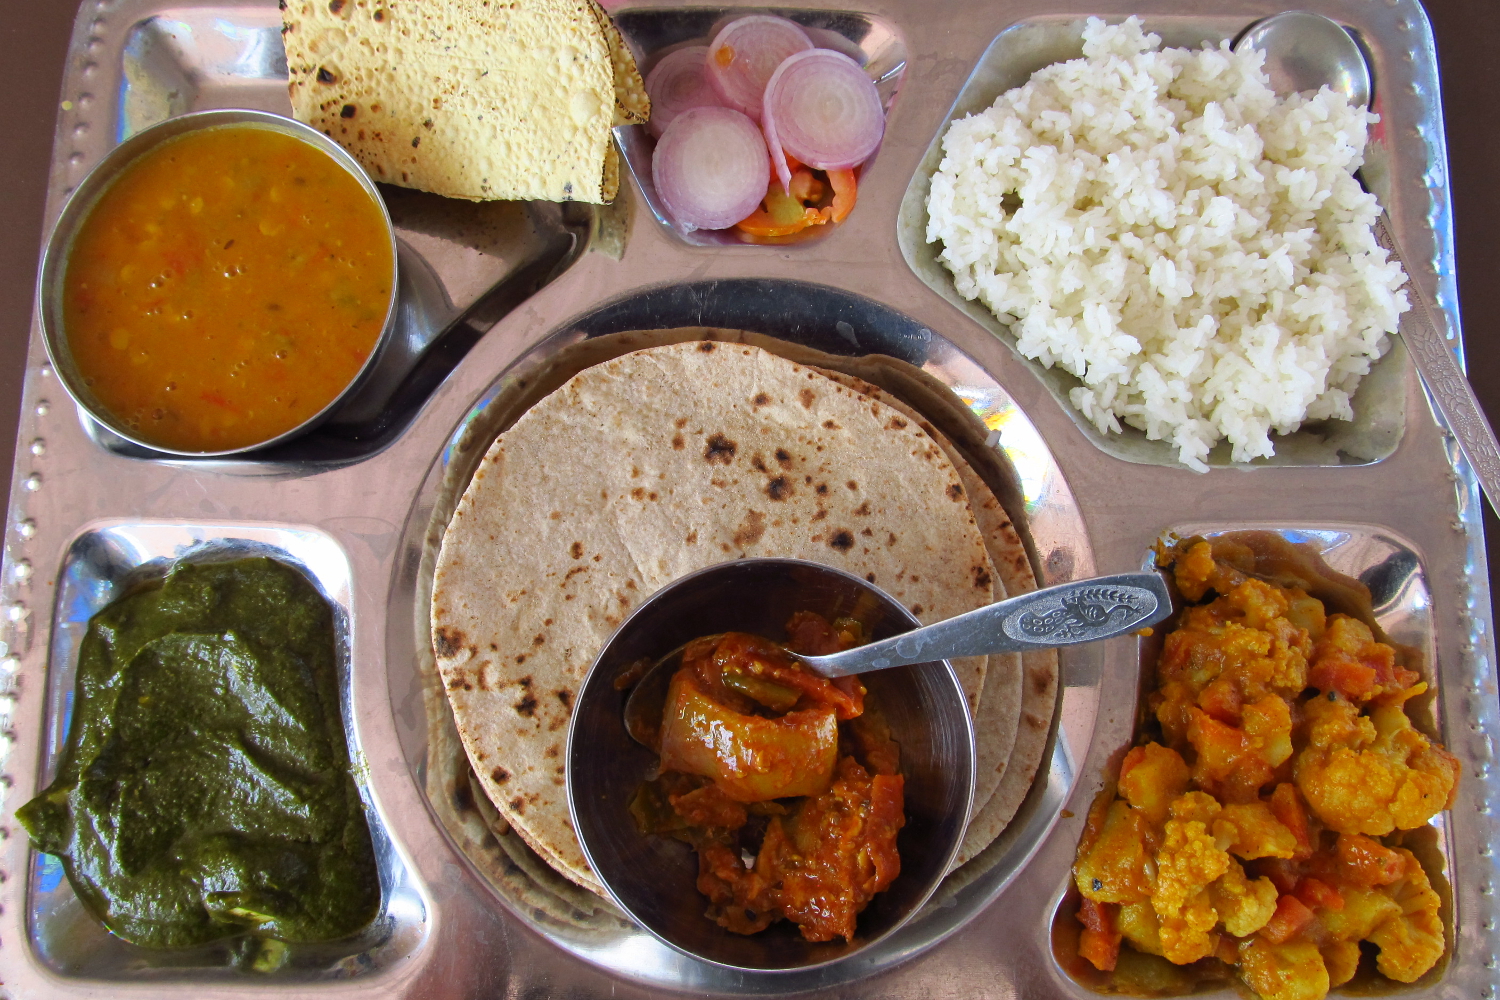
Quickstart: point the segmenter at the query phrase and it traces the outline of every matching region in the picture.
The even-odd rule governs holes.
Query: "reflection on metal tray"
[[[68,732],[79,646],[91,617],[135,584],[160,578],[174,560],[202,562],[256,555],[270,557],[298,567],[313,581],[334,609],[342,717],[375,849],[382,886],[382,905],[373,923],[355,938],[325,943],[288,945],[286,964],[267,977],[239,970],[244,939],[230,939],[191,949],[160,950],[130,945],[106,931],[76,897],[55,856],[32,853],[29,922],[31,944],[53,974],[84,979],[145,982],[163,979],[232,982],[237,978],[269,983],[341,979],[377,971],[403,959],[425,940],[430,923],[427,907],[371,799],[367,781],[359,762],[364,759],[351,690],[350,566],[337,543],[323,532],[280,526],[116,522],[91,526],[73,541],[59,573],[47,689],[48,719],[44,764],[38,785],[49,784]]]

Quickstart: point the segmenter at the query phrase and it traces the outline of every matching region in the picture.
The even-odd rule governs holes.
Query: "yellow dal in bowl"
[[[96,399],[142,442],[183,452],[218,452],[244,448],[274,439],[317,415],[356,377],[373,350],[385,323],[395,271],[386,216],[358,179],[317,147],[282,132],[253,125],[227,125],[181,135],[148,152],[107,189],[82,225],[70,251],[64,281],[64,335],[79,374]]]

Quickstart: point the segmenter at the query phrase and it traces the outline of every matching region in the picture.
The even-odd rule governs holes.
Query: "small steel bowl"
[[[901,926],[921,908],[948,871],[961,844],[972,804],[975,763],[974,734],[965,696],[952,666],[944,660],[861,675],[900,745],[907,823],[898,836],[901,874],[860,913],[854,942],[807,943],[793,923],[781,920],[757,935],[728,933],[704,915],[709,902],[694,886],[699,869],[695,853],[681,841],[640,833],[627,806],[641,785],[655,771],[657,755],[628,736],[622,719],[627,692],[615,689],[615,678],[643,657],[654,662],[697,637],[727,631],[745,631],[779,639],[793,611],[815,611],[831,619],[860,608],[877,608],[876,620],[863,622],[874,640],[902,633],[920,624],[901,604],[871,584],[841,571],[797,559],[751,558],[713,566],[676,580],[647,599],[616,631],[596,659],[578,695],[568,735],[566,773],[571,818],[590,868],[622,909],[657,938],[688,957],[750,973],[805,971],[851,958]]]
[[[318,131],[284,116],[250,109],[219,109],[180,115],[144,129],[117,145],[92,169],[65,203],[45,248],[38,280],[37,295],[43,338],[58,377],[74,401],[89,417],[115,434],[143,448],[162,454],[204,458],[235,455],[267,448],[308,431],[326,419],[367,381],[393,338],[397,314],[397,251],[395,231],[377,187],[357,161],[333,140]],[[271,129],[301,140],[321,151],[356,178],[378,207],[390,242],[392,274],[382,330],[365,363],[340,393],[309,419],[275,437],[238,448],[215,451],[183,451],[142,439],[95,397],[79,374],[68,344],[63,317],[64,282],[68,258],[79,230],[108,188],[128,168],[163,143],[190,132],[230,125],[249,125]]]

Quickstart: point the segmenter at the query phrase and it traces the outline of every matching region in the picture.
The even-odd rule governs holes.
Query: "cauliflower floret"
[[[1211,796],[1201,792],[1189,792],[1173,802],[1157,859],[1157,879],[1150,899],[1159,920],[1162,955],[1175,964],[1187,964],[1213,953],[1216,942],[1210,933],[1218,921],[1207,887],[1227,871],[1232,861],[1227,852],[1218,847],[1208,830],[1208,825],[1221,808]]]
[[[1257,935],[1242,943],[1239,950],[1240,974],[1246,983],[1265,1000],[1323,1000],[1330,987],[1330,978],[1323,959],[1316,946],[1310,942],[1298,939],[1274,946]]]
[[[1303,711],[1310,721],[1308,746],[1297,758],[1293,778],[1315,814],[1327,827],[1342,833],[1387,834],[1396,829],[1414,829],[1448,806],[1461,767],[1454,756],[1413,728],[1401,705],[1377,705],[1367,718],[1357,716],[1357,709],[1345,699],[1330,700],[1320,697],[1309,702]]]
[[[1265,802],[1257,801],[1251,803],[1227,805],[1213,823],[1212,830],[1218,843],[1238,857],[1249,860],[1264,857],[1293,858],[1299,847],[1292,831],[1279,820]]]
[[[1433,967],[1443,954],[1445,949],[1444,930],[1439,914],[1440,901],[1420,863],[1409,850],[1397,849],[1406,860],[1406,871],[1402,878],[1383,890],[1400,908],[1400,913],[1384,920],[1367,937],[1381,949],[1376,961],[1379,971],[1390,978],[1407,983],[1414,981]]]
[[[1275,885],[1266,877],[1248,880],[1241,865],[1231,860],[1229,869],[1209,887],[1210,899],[1227,932],[1236,937],[1246,937],[1262,928],[1275,912],[1278,895]]]
[[[1361,953],[1358,941],[1332,941],[1324,944],[1320,949],[1328,974],[1331,987],[1338,987],[1351,980],[1357,971]]]

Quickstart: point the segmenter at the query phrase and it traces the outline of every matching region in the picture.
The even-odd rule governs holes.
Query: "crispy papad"
[[[283,33],[294,117],[337,140],[379,181],[469,200],[530,199],[600,203],[611,200],[618,177],[611,128],[618,122],[645,120],[650,108],[631,53],[593,0],[521,0],[515,3],[489,3],[484,0],[430,0],[372,3],[355,0],[287,0],[283,5]]]
[[[990,560],[956,469],[932,439],[898,412],[800,365],[749,345],[695,341],[628,354],[587,369],[528,409],[496,439],[470,480],[444,535],[434,577],[431,623],[434,649],[457,726],[479,780],[507,823],[557,869],[585,887],[596,888],[568,820],[563,755],[572,700],[597,650],[630,611],[660,586],[699,568],[744,556],[773,555],[811,559],[853,572],[885,589],[927,623],[990,604],[994,595]],[[984,657],[955,662],[971,704],[982,707]]]

